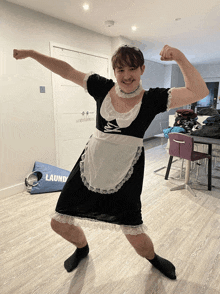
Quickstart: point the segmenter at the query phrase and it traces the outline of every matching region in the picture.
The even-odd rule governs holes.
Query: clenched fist
[[[13,53],[13,57],[17,60],[20,59],[24,59],[30,56],[30,50],[20,50],[14,49]]]
[[[165,45],[161,51],[160,53],[161,57],[160,59],[163,61],[173,61],[171,60],[177,61],[181,59],[181,58],[185,56],[184,55],[181,51],[173,47],[171,47],[167,45]]]

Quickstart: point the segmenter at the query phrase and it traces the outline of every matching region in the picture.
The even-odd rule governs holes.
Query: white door
[[[67,170],[71,170],[78,159],[90,137],[94,133],[96,118],[96,104],[94,98],[87,93],[86,93],[84,89],[70,81],[64,79],[58,75],[53,74],[53,90],[55,118],[55,127],[57,166]],[[52,56],[58,59],[60,59],[68,63],[73,67],[80,71],[87,73],[92,72],[97,73],[108,78],[108,68],[109,60],[106,58],[62,48],[56,47],[54,45],[52,52]]]

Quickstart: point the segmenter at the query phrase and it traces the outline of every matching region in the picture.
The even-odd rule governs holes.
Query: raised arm
[[[199,73],[191,63],[187,59],[183,53],[179,50],[169,46],[165,45],[160,53],[161,56],[161,60],[166,61],[170,61],[172,60],[176,61],[183,75],[185,83],[185,87],[177,88],[172,88],[172,97],[170,105],[170,108],[175,108],[183,106],[189,104],[193,103],[202,99],[208,95],[209,91],[203,79]]]
[[[33,50],[19,50],[15,49],[13,53],[14,58],[18,60],[20,59],[24,59],[28,57],[31,57],[50,70],[55,73],[66,79],[70,80],[75,83],[81,86],[83,86],[83,81],[85,77],[86,74],[75,69],[67,63],[61,60],[47,56]]]

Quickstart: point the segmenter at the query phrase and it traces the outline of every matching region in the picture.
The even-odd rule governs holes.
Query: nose
[[[130,71],[126,69],[124,72],[124,79],[126,80],[130,80],[131,78],[131,72]]]

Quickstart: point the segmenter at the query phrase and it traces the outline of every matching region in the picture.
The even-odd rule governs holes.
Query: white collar
[[[117,82],[115,85],[115,90],[117,95],[122,98],[133,98],[139,95],[143,89],[141,80],[140,83],[137,89],[130,93],[126,93],[121,90]]]

